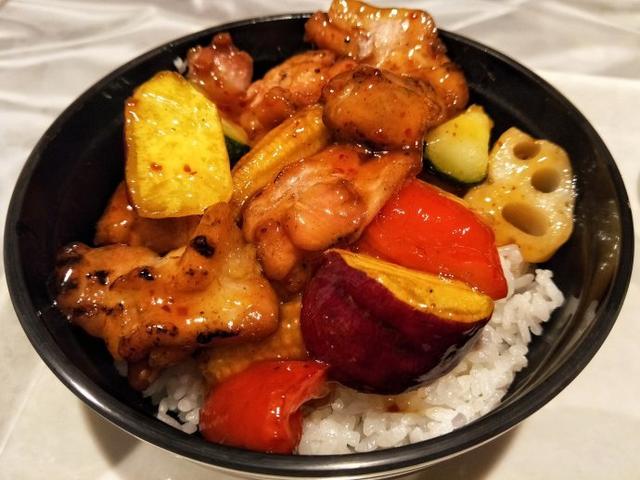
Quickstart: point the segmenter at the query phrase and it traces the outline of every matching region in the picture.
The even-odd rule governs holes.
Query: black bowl
[[[309,47],[303,41],[304,14],[249,20],[212,28],[169,43],[131,61],[89,89],[58,118],[35,147],[20,176],[11,201],[5,231],[5,267],[12,300],[23,327],[36,350],[64,384],[93,409],[133,435],[188,458],[220,468],[253,476],[330,477],[387,476],[411,471],[472,448],[510,429],[552,399],[583,369],[605,339],[619,312],[630,278],[633,254],[632,218],[622,179],[602,140],[575,107],[545,81],[512,60],[477,43],[454,34],[441,32],[451,57],[465,70],[474,101],[483,105],[494,120],[497,134],[514,125],[537,137],[555,141],[569,152],[576,173],[578,193],[573,236],[548,264],[567,299],[531,347],[528,367],[520,372],[500,406],[477,421],[447,435],[413,445],[365,454],[326,456],[284,456],[263,454],[207,443],[197,436],[189,436],[154,419],[150,403],[140,398],[114,370],[112,360],[101,343],[72,327],[53,306],[47,290],[47,279],[53,269],[56,250],[65,243],[78,240],[90,243],[96,222],[123,173],[123,104],[134,88],[162,69],[174,69],[173,60],[195,45],[207,43],[215,32],[229,31],[240,48],[249,51],[255,59],[256,75],[292,54]]]

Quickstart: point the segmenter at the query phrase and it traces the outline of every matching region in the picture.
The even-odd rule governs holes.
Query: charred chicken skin
[[[273,332],[278,324],[278,299],[256,263],[254,247],[245,243],[227,204],[216,204],[206,211],[187,246],[161,257],[147,248],[119,245],[91,248],[81,244],[74,244],[62,250],[57,261],[56,279],[59,286],[57,306],[74,322],[93,335],[104,339],[113,357],[134,363],[149,359],[165,366],[175,358],[183,358],[178,353],[190,354],[198,348],[218,343],[230,343],[261,338]]]

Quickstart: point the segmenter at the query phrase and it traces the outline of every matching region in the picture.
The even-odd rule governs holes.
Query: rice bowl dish
[[[357,380],[350,384],[350,380],[344,380],[344,377],[334,378],[333,372],[329,376],[329,395],[310,401],[301,407],[300,411],[303,415],[302,435],[293,453],[307,455],[317,453],[321,454],[342,453],[357,453],[410,444],[450,432],[451,427],[456,428],[465,425],[486,413],[501,402],[494,397],[502,397],[510,386],[502,386],[502,382],[509,378],[513,379],[513,373],[502,375],[493,379],[493,385],[500,385],[494,395],[487,395],[487,385],[476,374],[486,373],[488,363],[482,363],[482,348],[487,340],[486,336],[489,332],[494,333],[492,329],[496,318],[500,318],[505,308],[510,309],[510,302],[517,298],[523,299],[517,295],[512,298],[513,286],[509,270],[502,269],[509,291],[509,297],[500,299],[493,297],[493,310],[490,321],[479,329],[479,333],[464,343],[467,349],[450,365],[443,369],[450,372],[434,374],[426,372],[423,379],[415,384],[408,386],[406,391],[399,393],[400,387],[395,386],[387,392],[370,393],[377,390],[376,385],[369,386],[362,380]],[[149,377],[148,385],[141,389],[142,383],[133,388],[144,390],[144,395],[153,400],[157,414],[164,415],[163,420],[188,433],[195,433],[196,439],[201,436],[197,431],[198,420],[201,420],[202,406],[206,401],[213,384],[222,383],[224,377],[211,377],[212,371],[203,368],[205,352],[212,352],[224,344],[218,351],[226,352],[226,339],[215,336],[212,345],[215,348],[199,347],[196,353],[189,354],[185,359],[173,364],[167,364]],[[517,249],[520,254],[514,254],[516,258],[525,256],[529,259],[522,268],[529,268],[528,274],[519,281],[532,287],[537,284],[536,291],[542,295],[534,295],[524,287],[515,293],[523,294],[531,305],[535,305],[532,311],[528,309],[516,309],[519,315],[526,310],[525,323],[530,314],[536,317],[530,325],[540,324],[538,317],[545,319],[545,310],[552,310],[551,305],[562,304],[557,299],[553,300],[551,293],[543,294],[537,282],[532,282],[530,274],[535,279],[539,261],[531,261],[531,250],[528,245],[512,246],[516,241],[507,242],[499,238],[497,244],[500,260],[504,265],[505,250]],[[509,346],[503,350],[498,349],[502,354],[489,370],[496,370],[500,365],[509,371],[508,365],[502,362],[509,354],[509,359],[513,361],[513,372],[522,369],[523,360],[516,361],[519,345],[529,345],[521,340],[541,333],[540,327],[534,327],[530,330],[523,325],[516,328],[515,324],[510,326],[509,333],[504,333],[506,340],[500,345]],[[365,240],[360,240],[344,248],[342,244],[329,248],[324,255],[332,255],[331,259],[334,263],[337,255],[344,264],[353,270],[371,275],[368,265],[359,264],[349,256],[353,253],[358,256],[371,254],[371,241],[367,246],[359,250]],[[429,162],[430,172],[421,178],[429,182],[438,177],[435,183],[441,189],[440,179],[444,181],[444,190],[448,189],[447,184],[458,184],[462,181],[448,176],[439,170],[445,167],[436,161],[436,154],[429,155],[425,150],[424,163]],[[450,388],[457,389],[458,382],[451,379],[460,377],[465,388],[471,384],[471,378],[478,379],[471,396],[451,403],[445,402],[447,396],[442,385],[446,385]],[[128,356],[124,362],[114,354],[115,361],[121,371],[128,375],[137,368],[130,360],[135,357]],[[158,275],[155,265],[149,264],[151,268],[148,272],[141,268],[147,265],[140,262],[139,277],[149,283],[151,277],[160,278],[163,274]],[[274,281],[270,276],[264,257],[258,253],[257,259],[259,268],[273,286]],[[376,149],[375,144],[362,140],[367,146],[374,154],[369,157],[365,156],[363,162],[370,162],[383,155]],[[509,125],[499,120],[500,128],[492,133],[489,148],[494,145],[495,140]],[[139,204],[131,196],[131,191],[126,187],[127,198],[135,212],[139,214],[143,212]],[[549,267],[560,276],[560,285],[565,286],[564,274],[557,267],[554,258]],[[386,257],[377,250],[373,256],[398,265],[400,261]],[[322,443],[320,437],[333,434],[342,440]],[[341,149],[340,142],[346,142],[340,135],[351,135],[358,132],[349,132],[336,135],[343,140],[332,139]],[[247,230],[242,230],[245,240],[258,246],[259,241],[247,239]],[[184,63],[186,68],[183,73],[188,79],[189,59],[185,57]],[[537,186],[545,189],[545,182],[554,184],[555,180],[548,178]],[[406,428],[396,428],[395,420],[401,419]],[[398,285],[385,284],[388,289],[396,288],[395,295],[399,295]],[[341,127],[335,123],[328,127],[334,133]],[[460,197],[465,196],[465,189],[452,192]],[[105,248],[100,244],[89,242],[90,248]],[[171,260],[171,254],[163,254],[156,250],[156,255],[165,256],[166,260]],[[96,283],[101,283],[101,274],[90,279]],[[539,342],[534,343],[534,364],[537,353]],[[255,198],[250,195],[247,204],[257,203]],[[329,144],[330,155],[334,153],[335,144]],[[316,350],[313,346],[313,352],[306,354],[316,358]],[[562,327],[553,323],[552,332]],[[108,281],[110,286],[115,277],[109,276]],[[317,271],[318,265],[314,265],[311,272]],[[466,188],[470,190],[481,184],[481,183]],[[498,333],[490,338],[502,338]],[[249,147],[253,148],[255,144],[250,140]],[[393,150],[388,144],[385,151]],[[414,265],[403,268],[417,269]],[[537,224],[534,219],[533,224],[534,231]],[[366,69],[362,69],[363,73],[370,74]],[[510,218],[517,223],[519,218]],[[243,229],[243,224],[240,220],[239,227]],[[201,245],[205,252],[207,245]],[[94,273],[99,268],[86,273]],[[227,114],[223,110],[221,117]],[[568,307],[562,306],[562,312]],[[246,207],[244,213],[251,209]],[[529,132],[537,132],[534,128]],[[338,149],[338,153],[346,151]],[[141,285],[149,285],[143,281]],[[407,303],[414,300],[408,298]],[[543,299],[539,305],[537,300]],[[343,252],[350,251],[349,255]],[[351,276],[346,280],[351,281]],[[540,276],[540,282],[544,282]],[[282,292],[278,291],[278,297]],[[561,312],[560,317],[565,316]],[[467,359],[473,359],[472,363]],[[213,372],[215,376],[219,372]],[[111,346],[108,351],[112,352]],[[520,384],[516,383],[518,389]]]
[[[591,192],[576,201],[576,230],[567,245],[547,264],[537,267],[553,270],[554,280],[569,299],[555,313],[540,338],[534,338],[529,346],[528,366],[519,372],[498,408],[470,424],[444,436],[398,448],[336,456],[268,455],[205,442],[199,434],[187,435],[155,419],[157,407],[127,386],[127,381],[116,374],[106,350],[55,310],[50,310],[45,291],[46,271],[50,272],[58,246],[75,239],[94,246],[91,229],[122,175],[120,161],[113,162],[113,154],[121,151],[122,127],[120,106],[131,92],[131,85],[140,84],[196,45],[206,45],[214,34],[227,31],[256,58],[267,59],[262,68],[269,67],[308,46],[302,43],[300,33],[309,14],[247,20],[199,32],[167,44],[127,64],[101,81],[79,99],[59,118],[32,154],[13,195],[6,231],[5,260],[9,288],[18,316],[35,349],[67,387],[92,408],[128,432],[166,450],[216,469],[231,470],[251,476],[376,476],[407,473],[479,445],[518,424],[549,401],[581,371],[605,339],[619,309],[628,282],[633,241],[630,216],[622,180],[602,141],[579,112],[547,83],[511,59],[473,41],[448,32],[440,32],[452,56],[469,77],[475,101],[483,105],[494,119],[496,136],[514,124],[539,138],[551,138],[570,153],[579,192]],[[86,139],[75,139],[78,124],[86,125]],[[487,67],[496,75],[487,84],[481,78]],[[25,236],[25,226],[37,236]],[[114,97],[110,100],[102,95],[103,91]]]
[[[368,451],[422,441],[452,431],[497,406],[517,371],[526,365],[527,344],[563,299],[546,270],[528,274],[529,264],[547,260],[569,237],[573,227],[574,182],[569,157],[561,147],[511,127],[490,147],[491,118],[480,105],[467,106],[469,94],[463,72],[449,60],[429,14],[416,10],[379,9],[354,0],[333,3],[327,13],[317,12],[306,22],[306,36],[319,47],[293,56],[252,83],[252,57],[236,47],[228,33],[215,36],[210,46],[191,48],[185,61],[175,62],[179,72],[161,71],[136,89],[125,105],[125,181],[117,188],[96,227],[95,248],[76,242],[61,249],[56,262],[57,305],[73,323],[103,340],[133,388],[158,402],[158,418],[189,434],[199,431],[207,440],[272,453],[330,454]],[[413,26],[401,34],[391,34],[376,22],[393,25],[403,20]],[[444,182],[417,179],[425,162]],[[446,182],[463,186],[464,197],[447,191]],[[428,43],[431,50],[413,54]]]

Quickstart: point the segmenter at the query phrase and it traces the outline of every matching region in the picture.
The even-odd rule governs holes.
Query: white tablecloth
[[[327,8],[328,1],[308,0],[225,0],[158,1],[0,0],[0,208],[2,224],[15,179],[33,145],[60,111],[91,84],[127,60],[170,39],[216,24],[252,16]],[[421,7],[431,11],[440,25],[501,50],[530,67],[558,88],[583,111],[607,143],[624,177],[634,211],[638,212],[640,160],[640,0],[529,1],[451,0],[414,1],[398,0],[379,3]],[[635,272],[622,313],[604,346],[582,374],[553,401],[507,435],[479,449],[428,470],[417,478],[490,479],[640,479],[640,320],[640,273]],[[114,427],[90,411],[55,379],[31,348],[16,319],[2,275],[0,287],[1,334],[0,339],[0,479],[36,479],[165,480],[214,478],[207,470],[137,440]]]

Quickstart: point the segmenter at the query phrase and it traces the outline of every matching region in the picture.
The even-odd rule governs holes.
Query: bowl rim
[[[278,21],[308,19],[310,12],[257,17],[223,24],[198,31],[165,43],[138,56],[109,73],[73,101],[55,120],[36,144],[23,167],[13,191],[5,224],[4,245],[5,273],[12,303],[24,331],[41,358],[65,386],[93,410],[115,425],[140,439],[192,460],[229,472],[239,472],[275,478],[280,476],[301,477],[326,477],[330,476],[356,478],[367,475],[382,475],[406,473],[474,448],[506,432],[551,400],[577,376],[599,349],[613,326],[621,308],[631,277],[634,247],[633,225],[629,201],[621,175],[608,149],[593,127],[576,107],[551,85],[530,70],[500,52],[458,34],[440,30],[441,36],[472,46],[507,64],[536,83],[580,121],[606,164],[616,191],[616,200],[620,208],[621,238],[618,264],[608,294],[601,306],[601,321],[580,341],[581,349],[575,351],[543,384],[534,386],[528,394],[515,400],[507,409],[499,412],[501,422],[495,422],[492,412],[451,433],[418,443],[374,452],[319,456],[266,454],[199,441],[195,444],[192,437],[139,412],[112,397],[110,393],[98,386],[66,357],[45,325],[30,298],[20,262],[18,223],[29,182],[48,144],[85,102],[130,68],[165,51],[177,43],[188,42],[229,29]]]

